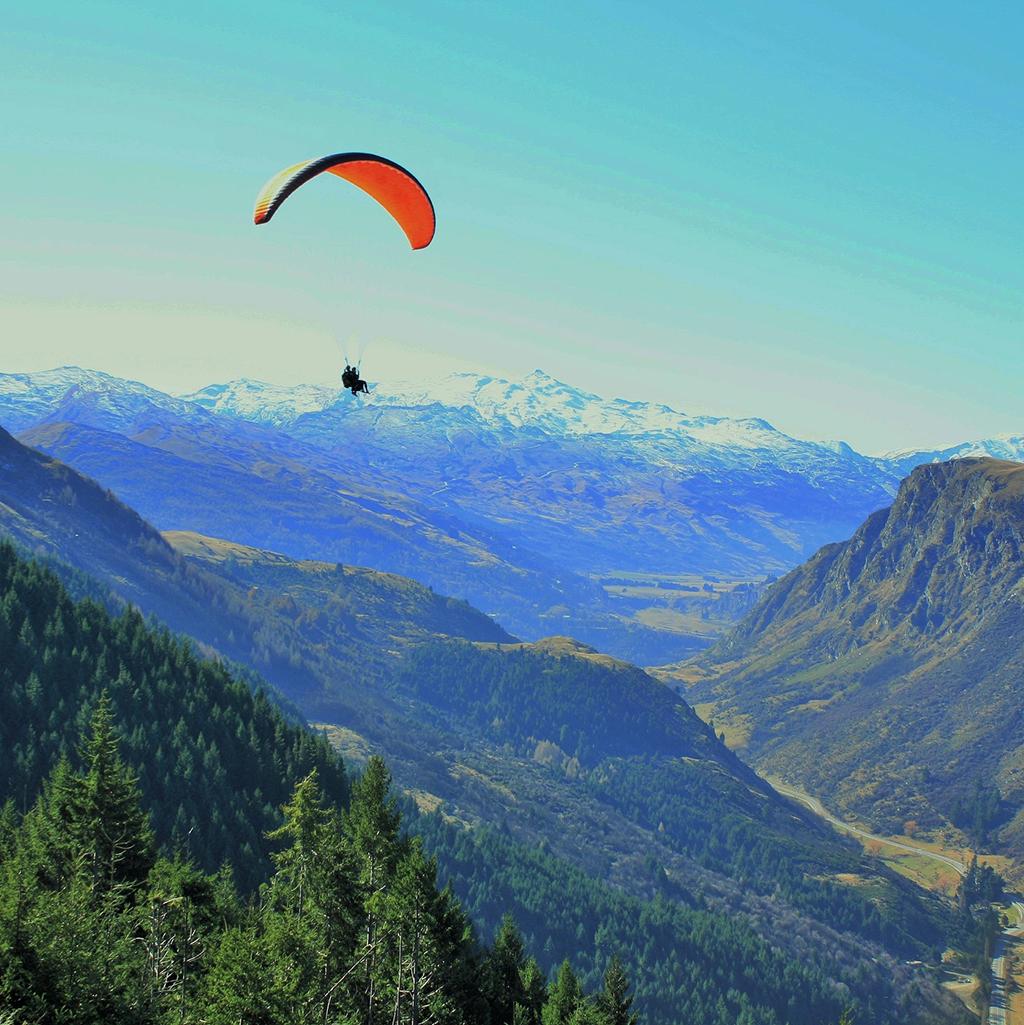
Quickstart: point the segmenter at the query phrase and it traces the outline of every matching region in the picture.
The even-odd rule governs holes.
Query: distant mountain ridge
[[[928,450],[911,450],[887,453],[883,458],[897,466],[904,472],[910,472],[915,466],[965,458],[990,458],[1020,462],[1024,461],[1024,435],[1004,435],[986,439],[979,439],[940,449]]]
[[[378,386],[369,397],[353,403],[347,394],[317,385],[285,388],[245,379],[210,386],[179,397],[213,411],[253,422],[274,424],[309,440],[326,440],[346,418],[380,417],[386,408],[421,409],[502,435],[521,432],[564,439],[616,440],[646,447],[646,458],[657,464],[725,467],[745,462],[774,464],[783,469],[811,471],[835,461],[869,461],[844,443],[803,441],[787,436],[762,419],[687,415],[666,405],[601,396],[575,388],[536,369],[517,382],[473,373],[456,373],[436,381]]]
[[[170,396],[138,383],[72,367],[36,374],[0,375],[0,420],[31,444],[68,460],[117,492],[160,528],[190,530],[304,558],[369,565],[413,578],[471,601],[522,637],[568,632],[606,651],[646,665],[672,661],[707,644],[699,600],[651,586],[645,575],[701,581],[710,577],[752,581],[785,572],[823,544],[849,535],[867,514],[890,503],[903,471],[896,462],[861,455],[845,444],[793,440],[763,420],[689,416],[659,404],[603,399],[536,371],[517,382],[459,373],[439,382],[378,386],[366,401],[323,386],[278,387],[245,380],[213,385],[186,396]],[[640,581],[632,590],[612,587],[626,578]]]
[[[682,673],[697,681],[689,694],[737,738],[757,767],[804,784],[810,791],[889,830],[900,831],[906,819],[934,828],[949,821],[1018,855],[1024,852],[1024,719],[1020,711],[1020,682],[1024,675],[1024,465],[985,458],[968,458],[918,467],[904,482],[891,508],[872,514],[849,541],[830,545],[774,585],[734,631]]]
[[[515,381],[465,371],[432,381],[379,385],[371,395],[352,405],[345,393],[322,385],[281,386],[244,378],[210,386],[178,396],[212,411],[246,420],[284,426],[335,407],[352,414],[367,406],[439,407],[474,411],[486,424],[517,429],[537,429],[556,436],[617,435],[640,439],[675,438],[677,457],[687,444],[704,456],[713,447],[771,455],[790,468],[812,465],[815,456],[827,459],[836,456],[854,461],[865,460],[891,468],[901,477],[916,465],[956,458],[985,456],[1014,460],[1024,459],[1024,434],[971,440],[941,449],[897,449],[878,456],[861,454],[844,441],[805,441],[788,436],[763,419],[690,415],[664,404],[605,397],[573,387],[537,369]]]
[[[155,406],[179,414],[187,413],[191,404],[136,381],[125,380],[102,372],[67,366],[43,372],[20,374],[0,374],[0,409],[2,413],[2,425],[13,434],[46,420],[53,420],[63,408],[74,408],[76,401],[92,402],[97,413],[107,414],[112,423],[124,424],[133,416]]]
[[[706,444],[781,451],[793,441],[763,420],[687,415],[665,405],[614,398],[609,400],[563,383],[538,369],[516,382],[463,371],[435,381],[377,386],[375,391],[355,404],[350,402],[347,394],[322,386],[281,387],[247,379],[213,385],[179,397],[213,411],[259,422],[287,423],[338,405],[353,413],[377,406],[425,407],[433,406],[474,411],[485,422],[494,426],[538,429],[557,436],[620,434],[635,436],[676,434]]]
[[[54,416],[58,403],[71,393],[106,395],[108,411],[126,413],[150,403],[178,413],[194,412],[196,407],[240,420],[280,427],[335,409],[349,415],[390,406],[408,408],[427,407],[474,412],[485,423],[500,427],[537,429],[556,436],[619,435],[639,438],[674,437],[677,443],[770,454],[793,467],[815,455],[867,461],[909,470],[924,463],[967,457],[1024,458],[1024,435],[1005,435],[934,449],[895,449],[879,456],[862,455],[843,441],[805,441],[788,436],[763,419],[689,415],[664,404],[605,397],[575,388],[537,369],[517,381],[461,371],[436,380],[376,385],[373,393],[354,402],[344,389],[312,384],[282,386],[245,378],[213,384],[189,393],[168,394],[144,384],[102,372],[67,366],[46,371],[0,375],[0,411],[6,428],[14,433]]]

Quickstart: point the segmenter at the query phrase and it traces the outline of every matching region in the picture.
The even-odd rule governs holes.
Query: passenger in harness
[[[369,394],[369,389],[366,382],[360,378],[359,369],[347,364],[342,374],[342,383],[344,387],[350,389],[353,395],[357,395],[361,393]]]

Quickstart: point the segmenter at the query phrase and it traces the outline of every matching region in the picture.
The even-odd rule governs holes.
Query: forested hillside
[[[251,902],[238,899],[229,865],[215,875],[205,874],[181,855],[159,854],[135,775],[120,756],[117,730],[105,692],[96,704],[75,767],[63,758],[49,776],[36,802],[22,817],[8,804],[0,817],[0,1014],[6,1020],[75,1025],[200,1025],[310,1025],[448,1022],[552,1021],[610,1025],[630,1020],[630,983],[617,958],[609,957],[601,991],[585,995],[567,964],[551,990],[511,919],[506,919],[491,948],[478,946],[467,918],[449,889],[438,889],[435,861],[423,855],[421,840],[404,837],[386,766],[375,758],[355,786],[345,811],[326,801],[315,769],[297,783],[269,840],[275,845],[273,875]]]
[[[650,899],[633,898],[565,864],[546,851],[517,843],[498,830],[465,831],[445,824],[439,813],[417,819],[415,829],[438,856],[441,870],[487,933],[497,925],[504,910],[511,907],[543,969],[555,968],[567,950],[584,983],[593,987],[611,950],[619,950],[635,975],[637,999],[646,1020],[714,1025],[761,1022],[816,1023],[828,1019],[839,988],[823,960],[812,953],[800,962],[764,939],[742,919],[717,914],[679,892],[663,874],[655,882],[656,891]],[[909,990],[894,986],[885,966],[879,966],[856,981],[857,1003],[863,1021],[885,1022],[916,1019]]]
[[[505,823],[523,840],[540,840],[565,857],[576,838],[569,825],[590,838],[590,874],[620,880],[637,895],[652,896],[664,870],[682,895],[701,890],[709,900],[750,913],[754,894],[770,898],[762,911],[774,925],[780,913],[805,915],[830,929],[874,941],[906,958],[935,957],[950,938],[950,923],[943,910],[900,877],[881,871],[854,847],[838,843],[833,833],[804,818],[723,746],[678,696],[640,671],[562,642],[517,646],[511,651],[457,642],[438,642],[413,649],[396,687],[415,694],[436,717],[469,741],[474,735],[533,764],[535,772],[499,768],[493,760],[465,760],[514,794],[501,803]],[[654,872],[637,864],[637,849],[663,867]],[[848,879],[872,878],[870,887],[849,884]]]
[[[32,553],[50,558],[61,574],[68,565],[104,585],[105,592],[195,639],[204,650],[249,666],[291,697],[334,701],[351,720],[374,717],[363,687],[391,671],[394,649],[437,632],[479,640],[508,641],[510,637],[487,617],[465,603],[435,594],[421,584],[388,574],[331,564],[292,561],[278,555],[191,534],[172,535],[182,550],[175,549],[151,525],[92,480],[65,465],[23,445],[0,428],[0,533],[9,535]],[[79,576],[75,587],[91,586]]]
[[[53,573],[19,557],[10,542],[0,542],[0,803],[9,797],[21,811],[30,805],[43,779],[63,753],[70,754],[87,712],[105,692],[124,730],[123,753],[139,774],[145,807],[161,840],[183,846],[201,868],[212,871],[225,862],[231,863],[244,890],[261,881],[269,870],[267,831],[278,823],[279,810],[294,784],[315,768],[331,801],[342,802],[348,790],[342,766],[323,740],[296,723],[287,722],[265,696],[233,678],[221,665],[199,658],[188,644],[145,623],[137,611],[127,610],[117,618],[91,600],[73,603]]]
[[[10,969],[0,982],[0,998],[40,1021],[193,1021],[236,1022],[240,1006],[260,1008],[261,1022],[302,1021],[327,998],[319,980],[329,977],[370,986],[409,1019],[409,948],[383,944],[370,981],[363,975],[366,915],[397,915],[396,939],[409,921],[407,884],[424,899],[425,913],[449,924],[447,945],[438,955],[470,991],[440,988],[444,1000],[494,1006],[487,968],[498,954],[477,950],[450,898],[433,896],[432,870],[415,847],[397,839],[381,863],[393,866],[394,896],[359,906],[360,874],[352,865],[354,811],[338,826],[334,816],[348,789],[340,766],[326,749],[216,665],[201,661],[185,646],[128,612],[116,618],[94,602],[72,603],[54,575],[2,547],[3,675],[4,778],[21,780],[3,818],[0,937]],[[412,825],[442,857],[442,878],[452,878],[487,938],[504,909],[523,919],[531,950],[547,969],[568,956],[593,990],[618,952],[637,981],[637,1005],[646,1021],[818,1025],[852,999],[864,1009],[866,1022],[915,1021],[923,1002],[884,958],[869,976],[851,958],[837,986],[832,962],[796,958],[766,943],[746,917],[729,918],[713,902],[683,890],[654,865],[650,900],[631,897],[510,836],[478,834],[415,815]],[[543,983],[507,926],[496,950],[512,949],[511,993],[536,1008]],[[312,837],[338,851],[334,872],[295,889],[304,856],[294,848]],[[228,877],[203,875],[224,860],[244,891],[271,872],[267,851],[275,852],[273,878],[249,904],[237,900]],[[385,806],[383,768],[371,760],[368,778]],[[364,1007],[365,987],[338,1004],[336,1012]],[[198,862],[194,868],[161,859],[177,849]],[[954,1017],[925,986],[929,1004],[950,1022]],[[308,776],[314,768],[325,806],[321,814]],[[325,941],[323,928],[348,929],[345,941]],[[92,709],[92,734],[81,745],[74,742]],[[105,806],[115,819],[99,828],[95,820]],[[56,930],[70,914],[82,931]],[[298,779],[283,825],[279,809]],[[55,1000],[70,1009],[64,1015],[44,1012]],[[115,724],[128,768],[116,759]],[[600,1013],[597,999],[579,1014]],[[38,780],[50,773],[37,805]],[[736,966],[724,976],[717,963]]]

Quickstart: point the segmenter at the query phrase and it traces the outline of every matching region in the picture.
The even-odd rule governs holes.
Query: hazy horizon
[[[1019,436],[1021,431],[992,435],[948,438],[922,445],[906,445],[896,444],[884,449],[873,450],[860,448],[845,438],[830,434],[800,435],[786,430],[783,426],[757,414],[739,415],[724,414],[714,410],[689,408],[606,390],[602,392],[578,386],[573,381],[551,375],[544,367],[534,367],[512,376],[494,374],[468,365],[464,368],[447,371],[434,376],[398,378],[382,383],[381,392],[385,396],[392,390],[401,392],[419,385],[429,388],[459,374],[492,378],[499,382],[519,385],[532,375],[540,373],[559,383],[606,401],[647,402],[668,407],[674,412],[689,417],[707,417],[738,420],[751,419],[767,421],[773,428],[794,439],[822,443],[844,442],[862,455],[879,458],[907,451],[926,451],[947,449],[964,443]],[[55,372],[64,369],[100,373],[147,387],[177,398],[184,398],[204,389],[240,381],[277,388],[317,387],[336,390],[340,394],[345,391],[340,382],[327,379],[319,381],[305,380],[286,383],[241,375],[231,378],[207,380],[193,387],[167,388],[147,379],[117,374],[97,367],[88,367],[74,363],[18,371],[11,371],[0,368],[0,374],[13,373],[31,375]],[[372,396],[359,401],[374,401]]]

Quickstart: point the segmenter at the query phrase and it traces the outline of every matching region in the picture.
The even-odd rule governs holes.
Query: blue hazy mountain
[[[465,598],[521,637],[566,633],[644,665],[667,662],[698,649],[753,603],[757,592],[720,592],[706,580],[757,580],[788,571],[823,544],[847,537],[869,513],[890,503],[910,454],[887,460],[861,455],[845,444],[795,440],[761,420],[686,415],[662,405],[599,398],[536,371],[517,383],[463,373],[433,383],[378,390],[366,401],[317,385],[285,388],[245,380],[210,386],[188,396],[171,396],[138,383],[75,367],[25,375],[0,375],[0,423],[34,446],[66,460],[115,491],[161,530],[189,530],[299,557],[364,565],[412,577],[443,592]]]

